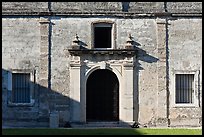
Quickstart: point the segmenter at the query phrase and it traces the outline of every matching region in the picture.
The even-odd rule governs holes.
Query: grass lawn
[[[18,129],[11,128],[7,129],[2,129],[2,135],[202,135],[202,129],[171,129],[173,128],[167,129],[161,129],[143,128],[139,128],[135,129],[131,128],[132,129],[124,128],[106,128],[88,129],[73,129],[69,128],[65,129],[66,128],[51,129],[47,128],[33,129],[35,128],[30,129],[26,128],[27,129],[20,128]]]

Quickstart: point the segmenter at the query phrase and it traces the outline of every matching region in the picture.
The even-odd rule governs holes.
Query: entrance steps
[[[117,122],[88,122],[86,123],[72,123],[71,126],[73,128],[131,128],[131,123]]]

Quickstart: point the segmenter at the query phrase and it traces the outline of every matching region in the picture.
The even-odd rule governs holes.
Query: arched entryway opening
[[[119,121],[119,82],[117,76],[111,71],[107,69],[98,69],[91,73],[87,80],[86,87],[86,122],[115,121]]]

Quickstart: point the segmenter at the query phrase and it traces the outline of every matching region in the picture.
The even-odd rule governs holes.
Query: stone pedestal
[[[59,114],[56,112],[52,112],[50,113],[49,126],[51,128],[58,128],[59,126]]]

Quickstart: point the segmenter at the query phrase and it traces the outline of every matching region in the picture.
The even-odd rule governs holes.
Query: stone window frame
[[[34,98],[35,84],[35,70],[27,69],[10,69],[8,73],[8,79],[7,90],[8,88],[7,96],[7,100],[8,106],[33,106],[35,102]],[[13,88],[12,81],[12,74],[14,74],[15,73],[23,73],[21,74],[29,73],[30,75],[30,103],[13,103],[11,99],[12,95],[12,86]]]
[[[102,50],[107,49],[116,49],[116,23],[114,21],[106,20],[97,20],[99,21],[95,21],[91,23],[91,45],[90,49],[99,49],[97,50],[104,49]],[[111,37],[112,35],[111,42],[111,48],[95,48],[94,45],[94,29],[95,25],[96,25],[98,24],[102,24],[106,25],[104,24],[110,25],[111,23],[112,27],[112,31],[111,34],[112,32]]]
[[[198,90],[199,86],[199,70],[191,70],[187,71],[183,70],[174,70],[174,73],[172,77],[172,88],[171,88],[173,92],[171,92],[172,94],[171,101],[172,101],[171,105],[172,104],[171,106],[176,108],[177,107],[199,107],[199,98],[198,100],[199,88]],[[193,103],[176,103],[176,95],[175,97],[176,93],[176,74],[192,74],[194,75],[194,79],[193,81],[194,83],[193,88],[194,86],[194,91],[192,97],[193,95],[192,102]]]

